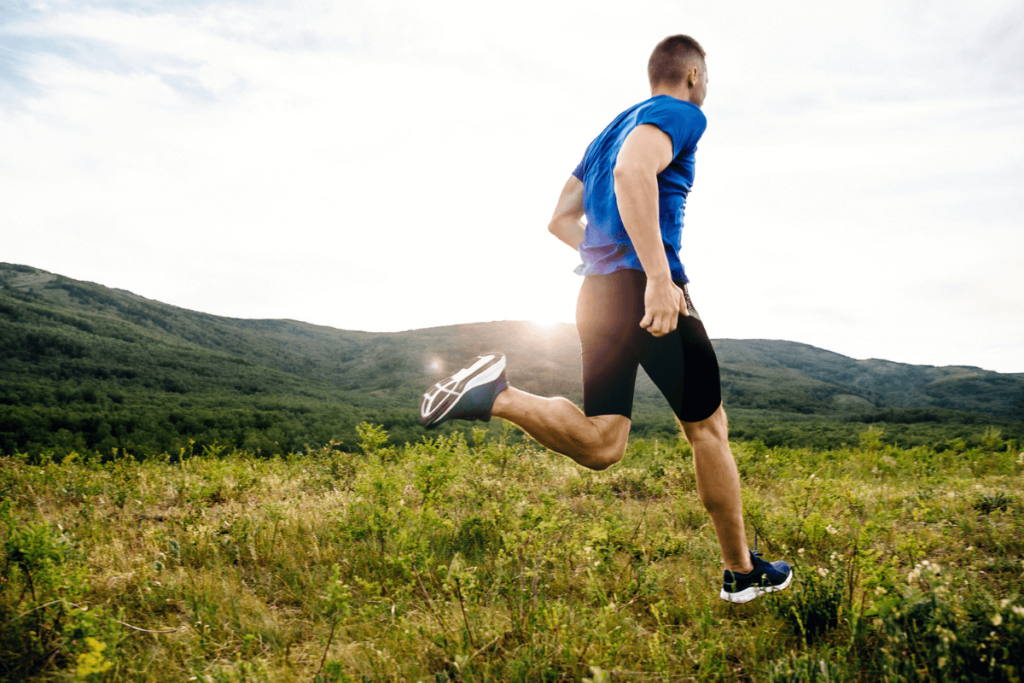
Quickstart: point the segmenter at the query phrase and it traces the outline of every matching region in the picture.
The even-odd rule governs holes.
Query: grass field
[[[70,456],[59,462],[18,457],[0,458],[0,676],[3,680],[224,681],[1019,681],[1024,677],[1024,453],[992,431],[977,448],[896,448],[869,429],[856,447],[813,451],[735,443],[751,543],[756,523],[767,559],[786,558],[796,567],[791,589],[741,606],[720,601],[721,572],[716,539],[696,494],[689,447],[677,441],[636,441],[618,466],[596,474],[531,444],[508,445],[500,435],[453,436],[397,448],[387,447],[381,430],[364,424],[358,453],[327,448],[273,459],[209,448],[201,457],[157,456],[143,461]]]

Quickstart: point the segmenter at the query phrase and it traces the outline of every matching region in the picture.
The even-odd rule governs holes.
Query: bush
[[[844,612],[845,587],[843,573],[831,567],[801,568],[803,571],[794,570],[793,585],[790,590],[776,596],[768,603],[769,611],[773,613],[789,626],[790,630],[809,644],[816,641],[839,624]]]

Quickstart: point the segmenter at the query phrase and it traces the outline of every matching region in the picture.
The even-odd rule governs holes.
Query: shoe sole
[[[791,583],[794,573],[792,569],[786,579],[782,584],[775,586],[757,586],[753,585],[741,591],[734,593],[729,593],[723,588],[720,594],[721,599],[731,603],[740,604],[746,603],[751,601],[762,595],[783,590],[787,588]]]
[[[477,361],[470,366],[461,370],[442,382],[436,384],[424,394],[420,410],[420,421],[426,428],[431,428],[443,422],[462,397],[472,390],[497,379],[505,369],[506,362],[503,354],[487,354],[479,357]]]

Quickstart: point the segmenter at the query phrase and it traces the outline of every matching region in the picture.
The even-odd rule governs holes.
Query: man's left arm
[[[563,242],[575,250],[584,239],[585,233],[585,227],[581,220],[584,213],[583,192],[584,184],[576,177],[571,175],[563,189],[548,227],[549,231]]]

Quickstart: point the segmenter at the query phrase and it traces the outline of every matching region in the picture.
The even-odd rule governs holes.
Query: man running
[[[421,405],[421,422],[430,429],[449,419],[489,420],[492,415],[513,422],[546,447],[592,469],[602,470],[622,459],[627,443],[638,364],[644,369],[669,402],[693,450],[698,493],[713,522],[725,564],[721,599],[740,603],[789,586],[793,573],[786,562],[769,563],[747,548],[738,472],[729,447],[727,421],[722,405],[719,370],[712,344],[686,290],[687,279],[679,254],[685,201],[693,183],[696,146],[707,126],[702,107],[708,83],[704,49],[688,35],[670,36],[656,46],[647,65],[652,97],[620,113],[591,144],[564,187],[549,226],[550,232],[582,255],[584,280],[578,299],[576,319],[583,350],[584,411],[565,398],[542,398],[511,387],[506,383],[504,354],[489,354],[428,390]]]

